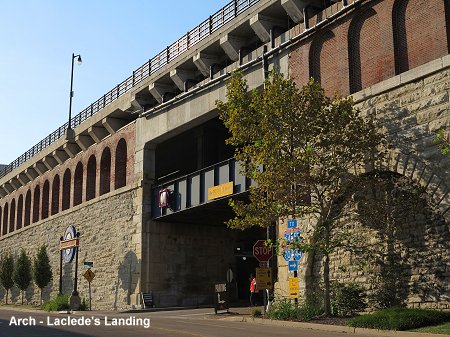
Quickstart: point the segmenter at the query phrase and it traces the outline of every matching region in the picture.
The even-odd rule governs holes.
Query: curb
[[[440,334],[405,331],[381,330],[362,328],[355,328],[347,326],[344,326],[315,323],[282,321],[260,318],[256,318],[247,316],[238,317],[234,317],[226,317],[220,318],[223,320],[239,322],[243,322],[251,324],[255,324],[277,326],[315,330],[331,332],[345,333],[372,336],[385,336],[389,337],[393,336],[398,337],[442,337],[446,335]]]

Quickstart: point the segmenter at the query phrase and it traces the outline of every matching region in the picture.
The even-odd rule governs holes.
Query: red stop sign
[[[273,254],[272,247],[269,247],[265,246],[265,240],[259,240],[254,244],[253,249],[253,254],[256,259],[261,262],[266,262],[271,258]]]

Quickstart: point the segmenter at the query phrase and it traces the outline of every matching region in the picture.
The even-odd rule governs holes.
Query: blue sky
[[[72,115],[75,115],[125,79],[137,68],[229,2],[231,0],[172,0],[167,1],[145,0],[82,0],[75,1],[47,0],[0,0],[0,164],[8,164],[67,121],[69,100],[71,53],[81,54],[83,61],[81,66],[74,65],[74,93]]]

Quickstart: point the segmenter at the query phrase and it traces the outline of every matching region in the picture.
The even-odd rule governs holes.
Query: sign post
[[[263,301],[264,315],[266,308],[266,289],[272,289],[273,283],[272,284],[271,268],[258,268],[256,270],[256,282],[258,290],[263,290]],[[260,265],[265,262],[267,267],[268,267],[268,262],[273,255],[273,251],[272,247],[268,247],[265,243],[265,240],[258,240],[253,247],[253,254],[256,259],[260,262]]]
[[[91,312],[91,283],[95,276],[94,271],[93,273],[89,267],[83,275],[88,282],[89,290],[89,309]],[[86,266],[86,262],[84,265]],[[93,262],[92,265],[93,267]]]

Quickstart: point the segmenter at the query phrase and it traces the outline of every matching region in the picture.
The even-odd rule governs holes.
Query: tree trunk
[[[42,293],[43,289],[41,287],[40,292],[40,305],[42,305],[43,301],[42,302],[43,297]]]
[[[24,291],[22,289],[21,294],[21,303],[23,306],[23,295]]]
[[[325,257],[323,274],[324,282],[324,314],[327,318],[331,315],[331,310],[330,289],[330,284],[329,265],[330,263],[329,254],[326,254]]]
[[[8,303],[8,301],[9,289],[6,289],[6,306]]]

